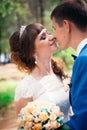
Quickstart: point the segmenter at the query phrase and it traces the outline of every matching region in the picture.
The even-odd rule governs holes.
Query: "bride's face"
[[[54,37],[48,33],[46,29],[43,29],[37,37],[35,41],[35,52],[38,56],[42,57],[41,56],[45,57],[43,56],[50,56],[55,52],[58,50],[57,43],[56,45],[55,39],[56,41],[55,37]]]

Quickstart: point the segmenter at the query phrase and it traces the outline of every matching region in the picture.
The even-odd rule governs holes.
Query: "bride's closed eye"
[[[40,40],[44,40],[50,35],[51,35],[46,29],[44,30],[43,31],[40,37]]]
[[[46,39],[46,35],[47,34],[43,33],[40,38],[40,40],[45,40]]]

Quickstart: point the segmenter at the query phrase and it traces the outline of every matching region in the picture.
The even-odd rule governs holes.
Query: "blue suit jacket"
[[[72,107],[74,114],[66,124],[68,124],[70,126],[71,130],[87,130],[87,45],[85,45],[85,46],[81,51],[79,55],[76,59],[73,65],[72,76],[71,81],[72,85],[70,91],[71,99],[70,97]]]

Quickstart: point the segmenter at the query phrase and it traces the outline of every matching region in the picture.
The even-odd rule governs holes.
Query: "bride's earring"
[[[35,64],[37,64],[37,56],[35,56]]]
[[[37,64],[37,61],[35,59],[35,64]]]

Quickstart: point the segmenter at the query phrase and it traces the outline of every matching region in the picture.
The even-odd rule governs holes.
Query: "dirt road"
[[[0,130],[17,130],[16,123],[16,114],[14,104],[10,105],[8,109],[7,108],[7,112],[3,115],[0,115]],[[18,71],[18,70],[14,64],[9,64],[5,65],[0,65],[0,81],[5,80],[12,80],[10,81],[15,80],[19,80],[24,77],[25,74],[22,72]]]
[[[16,123],[16,114],[14,105],[13,104],[11,105],[10,106],[7,110],[7,111],[4,115],[0,116],[0,130],[17,130]]]

